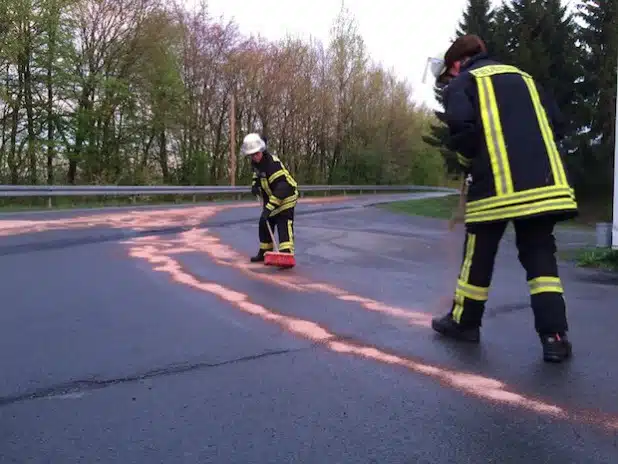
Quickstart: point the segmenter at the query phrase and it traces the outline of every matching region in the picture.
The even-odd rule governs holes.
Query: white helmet
[[[257,133],[250,133],[244,137],[243,142],[241,148],[241,153],[246,156],[262,151],[267,147],[264,141]]]

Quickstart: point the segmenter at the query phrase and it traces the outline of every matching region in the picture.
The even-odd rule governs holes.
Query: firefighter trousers
[[[288,252],[294,254],[294,208],[288,208],[267,219],[273,232],[278,234],[279,242],[279,251]],[[259,232],[260,248],[263,252],[273,250],[274,246],[269,232],[266,225],[266,220],[260,219],[259,226]]]
[[[568,329],[565,304],[555,256],[556,248],[553,232],[555,221],[551,216],[514,220],[518,258],[525,271],[530,295],[530,303],[534,314],[536,331],[540,334],[565,333]],[[492,223],[467,225],[463,259],[451,310],[452,319],[464,327],[477,327],[481,326],[499,244],[506,229],[508,221]]]

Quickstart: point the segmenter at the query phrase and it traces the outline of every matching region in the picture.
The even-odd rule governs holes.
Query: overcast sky
[[[428,55],[441,56],[452,39],[458,22],[468,0],[346,0],[345,4],[354,16],[371,58],[382,63],[387,68],[392,67],[399,77],[408,80],[412,87],[414,100],[433,107],[435,102],[431,83],[421,84]],[[214,17],[222,16],[226,19],[234,19],[243,33],[259,33],[268,38],[275,39],[283,37],[287,33],[304,37],[312,36],[324,42],[328,40],[330,29],[341,5],[341,0],[208,0],[209,10]],[[198,0],[185,0],[188,6],[194,6]],[[495,5],[500,1],[492,0]]]

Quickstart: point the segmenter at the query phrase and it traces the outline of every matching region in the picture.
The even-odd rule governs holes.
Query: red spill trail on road
[[[224,209],[245,208],[253,207],[259,210],[260,206],[255,200],[254,202],[240,202],[235,204],[187,207],[186,208],[154,209],[143,211],[135,211],[104,213],[100,213],[79,217],[44,220],[30,220],[10,219],[4,220],[0,219],[0,237],[18,235],[56,230],[83,229],[95,227],[128,228],[138,231],[147,230],[154,227],[197,226],[204,222],[207,218]],[[299,203],[309,204],[316,203],[336,203],[350,200],[350,197],[336,196],[332,197],[300,199]]]
[[[329,284],[314,282],[296,274],[287,274],[280,272],[275,274],[257,271],[264,270],[264,265],[248,263],[247,257],[239,253],[221,241],[207,230],[193,230],[180,234],[181,247],[191,247],[196,251],[205,253],[218,264],[233,267],[239,270],[253,278],[290,289],[304,292],[308,291],[326,293],[342,301],[357,303],[371,311],[377,312],[402,319],[411,324],[430,328],[431,320],[431,314],[409,310],[385,304],[378,301],[353,294]]]
[[[512,391],[505,383],[495,379],[427,364],[413,358],[390,353],[370,345],[340,340],[337,335],[315,322],[281,314],[253,302],[248,295],[215,282],[200,279],[187,271],[174,256],[181,253],[206,252],[217,264],[231,266],[248,274],[252,277],[299,291],[324,291],[344,301],[357,302],[369,309],[405,319],[424,326],[430,316],[422,313],[410,312],[348,293],[333,286],[311,282],[306,279],[280,273],[275,276],[253,271],[258,266],[246,264],[246,258],[204,230],[194,230],[181,234],[179,238],[145,237],[125,242],[131,244],[130,255],[147,261],[158,271],[168,273],[174,281],[214,295],[244,312],[280,326],[292,334],[322,345],[334,352],[351,355],[403,368],[432,378],[445,385],[481,399],[517,407],[557,418],[589,423],[605,429],[618,430],[618,420],[612,416],[603,417],[589,413],[573,413],[561,407]]]
[[[275,275],[256,271],[264,266],[247,263],[247,258],[221,242],[206,230],[194,229],[181,235],[176,239],[165,239],[159,236],[144,237],[127,242],[131,244],[130,255],[148,261],[158,271],[167,273],[174,281],[214,295],[246,313],[276,324],[298,336],[321,344],[334,352],[356,356],[399,367],[433,378],[441,383],[479,398],[522,408],[539,413],[563,419],[567,418],[596,425],[605,429],[618,430],[618,419],[612,416],[602,416],[597,413],[579,412],[569,412],[564,408],[511,391],[505,383],[490,378],[430,365],[412,358],[389,353],[376,347],[364,344],[340,340],[336,334],[314,322],[280,314],[251,301],[250,296],[214,282],[199,279],[186,271],[173,256],[180,253],[205,253],[217,264],[232,267],[255,279],[278,285],[300,292],[323,292],[341,300],[356,303],[367,309],[405,320],[411,324],[427,327],[430,322],[430,314],[395,307],[350,293],[331,285],[312,281],[297,275],[279,273]],[[0,236],[6,236],[55,230],[78,229],[94,227],[129,228],[140,231],[155,227],[178,226],[198,226],[218,212],[233,208],[256,207],[256,201],[237,204],[99,214],[84,217],[39,221],[0,221]],[[345,197],[305,199],[303,203],[320,203],[344,201]]]

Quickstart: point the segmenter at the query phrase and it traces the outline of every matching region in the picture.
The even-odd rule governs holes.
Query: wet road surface
[[[3,303],[0,318],[0,462],[31,463],[155,463],[597,463],[618,463],[618,377],[617,372],[618,278],[561,264],[574,346],[574,359],[563,365],[544,365],[528,302],[524,271],[519,266],[511,235],[501,245],[480,346],[461,345],[438,338],[428,327],[431,316],[446,311],[461,257],[462,231],[448,232],[443,221],[395,214],[373,206],[377,197],[308,200],[299,205],[296,224],[297,268],[283,272],[247,262],[257,245],[258,203],[232,203],[191,207],[5,215],[0,218],[0,266]],[[564,228],[557,233],[561,246],[580,246],[595,239],[591,233]],[[380,202],[395,198],[379,195]]]

